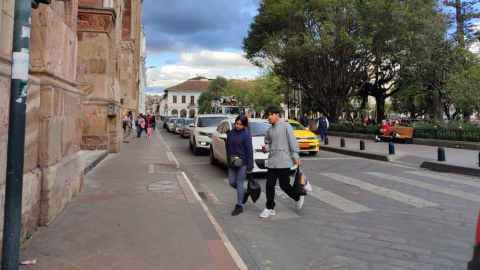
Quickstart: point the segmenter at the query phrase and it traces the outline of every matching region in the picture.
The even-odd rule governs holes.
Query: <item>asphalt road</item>
[[[159,129],[162,135],[180,164],[180,169],[184,171],[196,187],[249,269],[284,269],[288,270],[319,269],[362,269],[381,270],[426,269],[431,270],[464,269],[472,254],[476,223],[480,206],[480,179],[451,174],[433,172],[411,165],[379,162],[320,151],[316,156],[301,155],[301,165],[314,190],[307,195],[303,209],[296,210],[293,202],[278,188],[276,199],[276,215],[266,219],[258,218],[264,207],[265,197],[253,204],[250,199],[244,206],[244,213],[236,217],[230,215],[236,203],[236,191],[230,187],[226,181],[228,177],[226,166],[221,164],[214,166],[209,163],[208,152],[201,156],[194,156],[190,150],[188,140]],[[256,175],[264,191],[265,185],[265,174]]]

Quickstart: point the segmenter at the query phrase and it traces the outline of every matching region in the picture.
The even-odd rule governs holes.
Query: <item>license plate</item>
[[[264,166],[267,167],[268,167],[268,160],[265,160],[264,162]]]
[[[300,148],[309,148],[309,144],[307,143],[301,143],[299,144]]]

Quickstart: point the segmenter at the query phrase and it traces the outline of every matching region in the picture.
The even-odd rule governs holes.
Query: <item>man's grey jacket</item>
[[[293,129],[290,124],[281,119],[280,118],[276,125],[272,125],[267,131],[265,135],[265,145],[269,153],[268,164],[268,168],[278,169],[285,168],[292,168],[295,164],[294,160],[299,159],[299,154],[300,148],[298,142],[295,137]]]

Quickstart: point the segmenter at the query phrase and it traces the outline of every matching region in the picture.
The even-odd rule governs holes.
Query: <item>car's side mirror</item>
[[[308,131],[309,131],[309,128],[307,127],[304,128]]]
[[[220,134],[219,137],[221,139],[226,140],[227,138],[227,134]]]
[[[194,124],[192,123],[188,125],[190,126],[189,127],[193,128],[194,126]]]

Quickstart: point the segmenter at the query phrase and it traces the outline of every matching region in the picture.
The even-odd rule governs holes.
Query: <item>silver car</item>
[[[183,138],[189,137],[190,131],[190,127],[188,126],[194,122],[194,119],[192,118],[186,118],[182,125],[179,127],[180,131],[180,136]]]
[[[185,120],[185,118],[177,118],[173,125],[173,129],[172,130],[173,134],[180,134],[180,130],[179,129],[181,125],[182,125]]]
[[[176,120],[176,118],[172,118],[168,121],[167,126],[167,131],[170,132],[173,130],[173,126]]]

